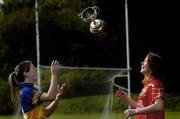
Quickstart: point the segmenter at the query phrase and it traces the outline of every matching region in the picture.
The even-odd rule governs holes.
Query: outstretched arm
[[[55,99],[56,97],[57,84],[58,80],[57,82],[58,78],[58,70],[60,66],[59,61],[55,60],[53,60],[51,64],[51,81],[49,89],[47,93],[44,93],[42,94],[40,99],[43,101],[51,101]]]
[[[137,102],[128,96],[128,94],[124,91],[120,89],[117,90],[115,95],[118,97],[119,97],[126,102],[133,108],[136,108]]]
[[[46,117],[49,117],[55,110],[59,102],[61,96],[63,92],[63,89],[65,85],[65,84],[64,82],[60,88],[58,85],[57,92],[56,99],[50,104],[45,108],[45,111]]]

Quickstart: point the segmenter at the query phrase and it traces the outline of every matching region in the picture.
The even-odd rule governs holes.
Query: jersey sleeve
[[[41,91],[35,91],[34,94],[32,101],[32,104],[36,105],[37,104],[42,103],[40,99],[41,96],[43,92]]]
[[[165,95],[164,85],[160,82],[158,81],[154,81],[156,82],[153,82],[152,87],[152,100],[153,102],[158,99],[163,99],[164,101]]]

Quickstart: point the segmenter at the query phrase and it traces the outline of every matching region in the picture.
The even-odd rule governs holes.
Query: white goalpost
[[[40,46],[39,31],[39,23],[38,8],[38,0],[35,0],[35,17],[36,33],[36,43],[37,59],[37,63],[38,79],[38,83],[39,87],[41,87],[41,83],[40,76],[41,78],[40,67]],[[127,61],[127,67],[128,75],[127,73],[128,83],[128,95],[131,96],[130,93],[131,89],[129,88],[131,87],[130,84],[130,63],[129,48],[129,36],[128,21],[128,0],[125,0],[125,22],[126,38],[126,53],[127,59],[126,57]]]
[[[93,71],[107,71],[112,72],[112,77],[111,75],[112,80],[110,81],[112,81],[112,85],[120,89],[122,89],[128,92],[129,91],[128,87],[128,82],[126,87],[124,87],[115,83],[115,78],[128,78],[128,75],[129,69],[125,68],[111,68],[95,67],[74,67],[66,66],[62,66],[61,65],[60,70],[67,70],[65,71],[70,70],[77,70],[81,71],[79,70],[83,71],[82,70],[86,71],[84,70],[88,71],[86,70]],[[49,69],[50,71],[50,66],[42,65],[40,65],[40,69]],[[116,73],[113,73],[114,72]]]
[[[129,37],[128,20],[128,0],[125,0],[125,22],[126,44],[126,59],[127,67],[125,68],[107,68],[91,67],[71,67],[63,66],[60,68],[65,69],[75,69],[86,70],[84,69],[93,70],[119,70],[128,72],[124,75],[123,73],[122,75],[120,74],[113,76],[116,77],[127,77],[127,88],[121,87],[121,86],[114,83],[112,84],[117,87],[122,88],[128,92],[129,97],[131,97],[130,93],[131,91],[130,86],[131,88],[130,83],[130,62],[129,45]],[[48,68],[48,66],[46,66],[40,65],[40,47],[39,30],[39,21],[38,16],[39,18],[38,13],[38,0],[35,0],[35,17],[36,33],[36,43],[37,59],[37,64],[38,80],[38,84],[41,89],[41,73],[40,68]],[[130,109],[130,106],[129,107]]]
[[[129,26],[128,21],[128,0],[125,0],[125,23],[126,37],[126,52],[127,58],[126,56],[127,62],[127,68],[128,70],[129,68],[127,77],[128,79],[128,94],[130,98],[131,96],[131,86],[130,83],[131,85],[130,80],[130,68],[131,70],[130,63],[130,55],[129,51],[130,53],[129,48],[129,28],[128,24]],[[130,109],[130,104],[129,107]]]
[[[60,70],[89,70],[94,71],[92,70],[97,71],[107,71],[118,72],[116,73],[112,76],[112,85],[120,89],[124,90],[128,92],[129,91],[128,84],[129,83],[127,80],[127,85],[128,86],[124,87],[120,85],[116,84],[114,79],[117,78],[127,78],[128,80],[128,75],[129,69],[125,68],[112,68],[96,67],[74,67],[66,66],[62,66],[61,65]],[[42,69],[50,69],[50,66],[43,65],[39,65],[39,68]]]
[[[41,83],[40,76],[41,78],[40,67],[40,46],[39,31],[39,13],[38,8],[39,10],[38,4],[38,0],[35,0],[35,19],[36,33],[36,46],[37,60],[37,66],[38,80],[38,85],[41,90]]]

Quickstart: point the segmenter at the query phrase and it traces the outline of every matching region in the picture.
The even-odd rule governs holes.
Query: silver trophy
[[[105,25],[105,21],[100,19],[97,19],[97,15],[98,15],[100,10],[98,6],[94,6],[92,7],[88,7],[82,11],[83,12],[79,14],[79,17],[83,19],[82,20],[86,22],[90,22],[90,32],[92,33],[96,33],[103,32],[104,30]]]

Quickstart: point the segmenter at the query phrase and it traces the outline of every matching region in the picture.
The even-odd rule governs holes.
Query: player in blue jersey
[[[37,70],[35,66],[33,65],[31,61],[25,61],[21,62],[16,66],[14,70],[9,76],[9,81],[11,88],[12,101],[15,102],[18,98],[18,96],[20,96],[20,100],[23,113],[24,117],[24,119],[45,119],[45,118],[50,116],[53,113],[57,106],[63,91],[64,84],[60,87],[58,84],[58,70],[60,66],[59,61],[55,60],[53,60],[51,64],[51,81],[50,86],[47,92],[44,92],[37,89],[39,88],[36,88],[35,83],[37,80]],[[45,101],[52,102],[47,106],[45,107],[43,104],[44,100]]]

